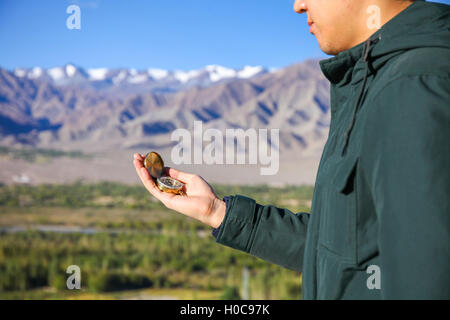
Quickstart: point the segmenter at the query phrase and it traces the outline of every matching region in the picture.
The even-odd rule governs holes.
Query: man
[[[315,35],[322,50],[336,56],[320,62],[321,69],[331,84],[331,122],[329,135],[318,170],[311,213],[293,213],[286,209],[257,204],[254,200],[240,195],[227,197],[227,203],[217,198],[212,189],[201,177],[167,167],[168,175],[186,182],[187,196],[183,197],[160,192],[155,186],[142,164],[143,156],[136,154],[134,164],[142,181],[150,192],[168,207],[199,220],[215,228],[218,242],[280,265],[303,273],[303,298],[308,299],[450,299],[449,215],[450,211],[450,143],[450,9],[447,5],[405,0],[296,0],[294,6],[295,12],[307,14],[311,32]],[[380,29],[370,28],[368,12],[379,12]]]

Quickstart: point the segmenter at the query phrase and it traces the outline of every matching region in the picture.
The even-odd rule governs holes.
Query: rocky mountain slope
[[[319,69],[318,60],[310,60],[281,69],[270,71],[260,67],[246,67],[239,71],[218,66],[208,66],[201,70],[187,71],[167,71],[154,69],[143,71],[120,69],[115,70],[93,69],[84,70],[72,65],[45,70],[41,68],[8,70],[0,69],[0,144],[10,146],[24,146],[92,152],[107,154],[128,154],[135,151],[145,152],[151,149],[158,150],[167,155],[177,142],[170,139],[175,129],[183,128],[193,132],[194,121],[202,121],[203,130],[211,128],[223,131],[234,128],[251,129],[279,129],[279,148],[282,165],[289,167],[299,159],[318,159],[327,136],[329,124],[329,85]],[[312,176],[315,169],[308,165],[308,175]]]
[[[49,74],[57,74],[55,70],[35,72],[17,69],[13,73],[0,68],[0,134],[4,144],[24,143],[40,147],[75,144],[79,146],[127,148],[150,145],[159,148],[171,145],[170,134],[176,128],[192,129],[195,120],[201,120],[205,127],[223,130],[227,128],[280,128],[280,145],[309,152],[322,143],[327,134],[329,117],[328,94],[328,84],[321,74],[316,61],[309,61],[272,72],[260,73],[244,79],[236,77],[202,86],[198,85],[169,93],[153,92],[139,89],[140,93],[130,92],[119,86],[114,95],[110,91],[76,83],[76,78],[89,73],[79,69],[72,70],[69,65],[60,70],[60,75],[49,80]],[[68,73],[74,81],[71,85],[54,81],[68,78]]]

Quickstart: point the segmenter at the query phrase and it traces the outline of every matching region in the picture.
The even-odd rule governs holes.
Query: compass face
[[[171,177],[165,176],[157,179],[157,184],[161,191],[178,194],[181,194],[184,184],[181,182]]]
[[[146,156],[144,161],[144,165],[147,169],[149,173],[153,178],[157,178],[161,177],[163,172],[164,166],[164,162],[162,158],[158,153],[154,152],[149,152]]]
[[[180,189],[184,184],[177,180],[171,177],[165,176],[163,177],[161,177],[158,179],[159,181],[164,187],[174,189]]]

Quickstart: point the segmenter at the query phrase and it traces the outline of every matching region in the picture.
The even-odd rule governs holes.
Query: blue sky
[[[63,65],[70,62],[86,68],[101,67],[113,68],[120,67],[143,69],[149,68],[176,69],[197,69],[209,64],[218,64],[234,68],[240,68],[246,65],[262,65],[268,67],[281,67],[310,58],[321,58],[326,57],[320,50],[313,36],[309,34],[305,15],[297,15],[292,8],[294,0],[201,0],[179,1],[155,0],[0,0],[0,66],[8,68],[41,66],[46,68]],[[66,26],[66,7],[75,3],[81,7],[81,30],[69,30]],[[446,0],[439,2],[450,3]]]

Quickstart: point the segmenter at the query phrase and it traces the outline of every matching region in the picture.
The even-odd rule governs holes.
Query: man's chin
[[[328,55],[332,55],[334,56],[343,51],[344,50],[340,50],[331,44],[327,42],[321,41],[318,40],[318,43],[321,50],[322,51],[326,54]]]

